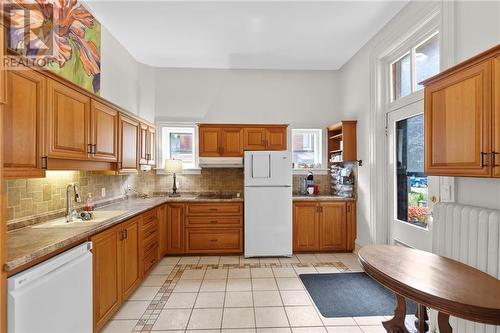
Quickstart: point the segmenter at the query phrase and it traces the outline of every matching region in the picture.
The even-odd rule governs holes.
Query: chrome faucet
[[[66,192],[66,222],[68,223],[73,222],[74,219],[76,214],[76,211],[72,203],[72,199],[71,201],[70,196],[71,189],[73,189],[74,195],[73,200],[75,203],[80,202],[80,198],[79,189],[78,185],[74,183],[71,183],[67,185]]]

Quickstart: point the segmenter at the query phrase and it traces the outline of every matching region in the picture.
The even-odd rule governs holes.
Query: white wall
[[[139,93],[139,65],[129,53],[111,34],[104,26],[101,26],[101,96],[118,105],[130,112],[138,115]]]
[[[397,34],[401,35],[405,33],[405,26],[408,27],[425,14],[425,8],[429,6],[424,2],[413,2],[408,5],[371,40],[346,64],[340,69],[340,96],[342,117],[358,119],[358,158],[365,160],[365,166],[359,168],[358,233],[358,244],[366,244],[372,242],[373,238],[370,233],[370,198],[377,193],[375,188],[370,188],[370,178],[376,176],[370,174],[369,160],[371,155],[369,129],[370,112],[373,108],[370,102],[372,91],[370,84],[373,80],[370,58],[378,44],[392,37]],[[500,43],[500,2],[456,1],[453,16],[455,24],[454,52],[456,61],[458,62]],[[457,201],[466,204],[471,204],[494,208],[500,208],[500,180],[482,179],[470,179],[458,178],[457,183]]]
[[[138,96],[139,99],[138,104],[138,115],[143,118],[151,122],[155,122],[155,107],[156,85],[156,68],[143,64],[139,64],[139,73]]]
[[[156,120],[169,121],[243,123],[288,123],[296,127],[313,127],[322,128],[329,124],[340,120],[338,74],[334,71],[294,71],[240,70],[184,69],[159,69],[156,73]]]

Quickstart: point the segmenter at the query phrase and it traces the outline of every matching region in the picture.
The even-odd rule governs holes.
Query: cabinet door
[[[155,152],[156,154],[156,139],[155,128],[150,126],[148,127],[147,136],[148,140],[147,141],[147,161],[149,165],[155,165],[156,163]]]
[[[159,256],[162,257],[166,255],[167,253],[167,239],[168,235],[167,226],[167,205],[162,205],[158,210],[158,214],[159,220],[158,224],[159,236]]]
[[[139,218],[135,218],[122,224],[122,243],[122,270],[123,274],[122,283],[122,289],[123,299],[126,299],[135,289],[139,283],[141,278],[139,261],[140,259],[139,236]]]
[[[140,124],[139,135],[140,148],[139,151],[139,163],[142,164],[147,164],[148,144],[148,126],[144,124]]]
[[[200,126],[199,131],[199,143],[200,149],[199,157],[215,157],[220,156],[221,151],[221,147],[220,128],[210,127],[206,127]]]
[[[271,127],[267,129],[266,134],[266,149],[269,150],[286,150],[287,148],[287,128],[285,127]]]
[[[346,251],[347,247],[346,215],[346,202],[322,202],[320,205],[320,250],[325,251]]]
[[[266,128],[247,127],[249,128],[244,128],[243,132],[244,142],[244,150],[266,150]]]
[[[489,176],[491,172],[490,164],[491,140],[491,61],[486,61],[429,84],[425,90],[425,170],[427,175],[469,176]]]
[[[221,129],[222,149],[222,156],[235,157],[239,157],[243,156],[243,132],[241,128],[236,128],[228,127]]]
[[[6,104],[7,102],[7,84],[6,82],[7,74],[5,66],[4,61],[0,61],[0,104]],[[3,58],[6,49],[5,46],[5,32],[6,30],[2,24],[0,24],[0,56]],[[1,323],[0,326],[1,328]]]
[[[351,251],[350,252],[355,250],[355,241],[357,236],[356,219],[356,201],[346,202],[346,215],[347,237],[347,251]]]
[[[493,99],[494,102],[493,107],[493,150],[492,154],[493,158],[492,164],[494,164],[493,173],[493,177],[500,177],[500,56],[497,56],[493,61],[493,66],[494,70],[493,75],[493,90],[494,94]]]
[[[184,205],[177,203],[167,204],[167,243],[166,250],[168,254],[180,253],[184,253]]]
[[[117,162],[118,158],[118,112],[105,104],[92,100],[91,115],[91,128],[92,136],[91,134],[92,153],[91,158],[94,160]]]
[[[293,250],[302,252],[309,251],[315,251],[319,250],[319,231],[318,204],[314,202],[295,202],[293,206]]]
[[[139,142],[138,138],[139,132],[139,122],[135,120],[124,115],[120,114],[120,154],[119,173],[138,173],[138,158]]]
[[[37,72],[25,69],[26,70],[13,70],[7,72],[8,93],[3,122],[4,136],[4,172],[5,177],[44,177],[46,171],[42,169],[43,139],[43,125],[45,101],[45,78]]]
[[[89,97],[53,80],[48,80],[47,109],[47,131],[48,137],[47,141],[48,153],[48,157],[66,159],[87,160],[90,149],[90,99]]]
[[[122,290],[121,285],[122,279],[121,264],[121,242],[119,238],[119,227],[114,227],[98,234],[91,238],[93,245],[93,282],[94,322],[94,332],[99,331],[112,316],[120,306],[122,298]]]

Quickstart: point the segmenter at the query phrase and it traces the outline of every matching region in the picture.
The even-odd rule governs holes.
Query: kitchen
[[[450,9],[446,2],[375,2],[346,29],[362,28],[353,44],[345,43],[345,55],[332,45],[326,52],[330,60],[323,59],[318,44],[309,45],[318,52],[299,52],[296,45],[305,47],[307,39],[284,41],[282,47],[298,52],[298,57],[280,55],[280,65],[270,57],[245,55],[230,60],[223,47],[246,49],[235,41],[240,37],[249,41],[252,50],[264,54],[285,34],[284,29],[263,24],[280,19],[283,26],[300,17],[292,26],[294,35],[315,34],[333,17],[338,31],[343,13],[358,11],[362,3],[194,3],[156,2],[152,18],[143,20],[141,27],[125,28],[142,6],[136,2],[84,1],[70,5],[90,19],[79,21],[87,35],[80,41],[77,29],[69,33],[70,46],[80,48],[64,66],[11,65],[1,71],[3,126],[2,169],[4,205],[2,227],[3,282],[2,324],[7,332],[130,332],[135,331],[278,332],[382,332],[395,307],[390,293],[388,309],[374,311],[367,298],[353,293],[345,304],[331,308],[335,289],[378,291],[365,277],[373,276],[360,249],[369,244],[394,244],[429,251],[458,260],[459,255],[450,251],[443,224],[450,223],[440,211],[447,204],[474,205],[496,220],[498,185],[496,178],[496,125],[487,97],[471,117],[471,104],[463,104],[471,123],[481,112],[481,142],[452,120],[446,137],[435,134],[449,123],[442,117],[429,118],[438,104],[423,106],[425,82],[425,100],[443,97],[435,89],[450,76],[487,61],[479,75],[486,77],[475,88],[496,97],[499,34],[492,34],[468,49],[469,35],[457,28],[454,61],[450,58],[448,18],[453,16],[457,27],[490,13],[482,24],[487,28],[495,27],[500,8],[496,3],[460,2]],[[370,71],[357,63],[375,63],[371,57],[386,38],[405,24],[422,27],[397,45],[410,45],[408,57],[394,46],[388,59],[393,80],[405,80],[404,70],[413,65],[416,75],[408,89],[402,82],[393,82],[387,118],[375,112],[370,95]],[[211,32],[210,47],[200,48],[188,57],[178,56],[163,45],[152,46],[154,40],[167,39],[171,45],[202,44],[204,28]],[[8,59],[18,59],[20,44],[13,44],[13,14],[2,28],[2,50]],[[499,269],[481,262],[495,262],[495,238],[488,240],[488,255],[466,263],[497,278]],[[464,155],[445,152],[450,139],[475,143]],[[242,21],[251,25],[250,30],[223,36],[228,24],[237,30]],[[60,68],[73,65],[81,60],[81,78]],[[450,318],[454,331],[465,332],[468,323]],[[359,302],[367,304],[349,312],[329,314]],[[419,59],[429,60],[427,71],[420,77]],[[166,30],[154,28],[154,21],[166,20]],[[428,327],[437,327],[433,312],[429,311]],[[424,323],[423,311],[407,315]],[[463,60],[461,65],[432,79],[428,79]],[[190,26],[190,16],[200,20],[184,33],[177,33]],[[342,282],[334,279],[351,274],[357,278]],[[305,11],[317,18],[317,25],[301,13]],[[348,283],[331,289],[324,283]],[[139,43],[134,28],[148,46]],[[343,38],[325,33],[320,38]],[[200,58],[210,48],[214,54]],[[471,319],[451,311],[452,316]],[[26,5],[27,12],[39,9]],[[119,10],[120,20],[112,17]]]

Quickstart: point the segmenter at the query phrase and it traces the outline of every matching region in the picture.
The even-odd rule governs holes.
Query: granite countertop
[[[85,241],[91,236],[105,229],[167,202],[243,202],[243,198],[231,198],[227,199],[213,198],[214,199],[206,198],[200,199],[195,195],[182,195],[179,197],[167,197],[169,196],[147,198],[143,199],[139,198],[132,198],[98,208],[96,211],[102,210],[103,211],[125,211],[127,212],[99,223],[88,222],[90,224],[76,227],[51,227],[43,228],[43,223],[8,232],[7,237],[7,259],[4,269],[8,272],[14,271],[23,266],[27,266],[32,262],[43,257],[50,255],[55,252],[70,245]]]
[[[347,198],[338,196],[330,195],[303,195],[297,194],[299,195],[293,195],[293,200],[296,201],[356,201],[356,198]]]

